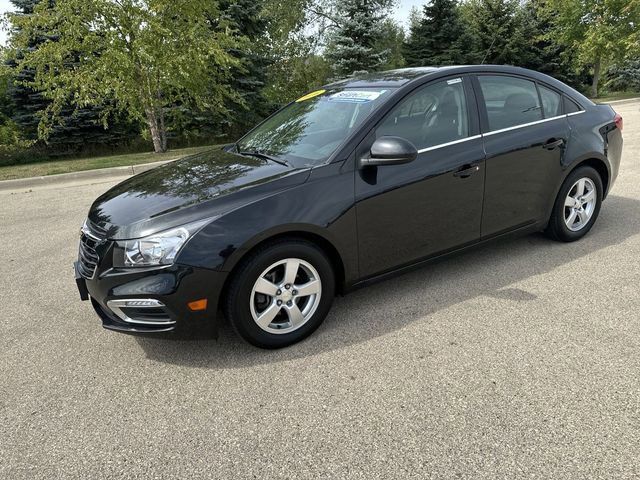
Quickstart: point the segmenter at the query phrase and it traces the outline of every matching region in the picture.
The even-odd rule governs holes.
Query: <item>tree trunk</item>
[[[598,86],[601,74],[601,59],[602,58],[598,57],[595,62],[594,65],[594,72],[592,86],[592,97],[597,99],[598,95]]]
[[[164,130],[164,123],[163,119],[159,119],[155,107],[146,107],[145,111],[150,132],[154,148],[154,153],[164,153],[166,150],[166,133]]]
[[[159,111],[159,123],[161,139],[161,143],[162,151],[165,152],[167,151],[167,131],[166,133],[164,114],[164,109],[160,108]]]

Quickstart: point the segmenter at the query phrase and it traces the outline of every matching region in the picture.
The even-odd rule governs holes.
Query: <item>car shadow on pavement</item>
[[[536,295],[511,285],[533,276],[539,275],[621,242],[640,232],[640,201],[611,195],[604,203],[599,218],[591,232],[581,241],[570,243],[553,242],[540,234],[509,240],[498,241],[431,264],[411,272],[356,291],[344,297],[337,297],[332,309],[322,326],[306,340],[288,348],[272,351],[257,349],[243,342],[223,319],[220,323],[219,340],[198,338],[192,339],[135,337],[147,357],[156,361],[198,368],[229,369],[255,365],[282,362],[316,355],[364,342],[396,331],[420,319],[429,322],[428,317],[438,311],[480,296],[487,296],[517,302],[535,301]],[[472,322],[476,319],[471,313],[467,321]]]

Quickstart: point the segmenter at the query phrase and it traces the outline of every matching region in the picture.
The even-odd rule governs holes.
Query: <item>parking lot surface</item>
[[[590,235],[574,244],[554,243],[540,234],[491,244],[337,299],[324,325],[308,340],[281,351],[261,351],[242,343],[224,322],[219,340],[136,338],[103,330],[89,303],[79,301],[71,267],[77,253],[78,230],[91,202],[114,182],[44,188],[26,192],[0,192],[0,478],[235,478],[550,478],[612,479],[640,477],[640,103],[615,106],[625,119],[625,149],[619,177]]]

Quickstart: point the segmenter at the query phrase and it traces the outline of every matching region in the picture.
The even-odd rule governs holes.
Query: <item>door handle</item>
[[[471,176],[473,174],[479,171],[480,168],[478,164],[475,164],[471,165],[466,165],[452,174],[456,177],[463,178],[467,178]]]
[[[543,149],[544,148],[548,150],[553,150],[564,145],[564,139],[560,139],[556,140],[552,139],[543,145]]]

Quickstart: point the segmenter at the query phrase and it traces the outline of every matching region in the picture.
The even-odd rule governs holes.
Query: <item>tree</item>
[[[376,51],[376,46],[384,34],[384,21],[390,8],[393,4],[393,0],[342,0],[336,4],[335,23],[335,28],[331,34],[327,48],[326,55],[331,64],[335,76],[348,76],[355,72],[379,70],[385,64],[389,51]]]
[[[521,17],[523,24],[521,31],[523,40],[529,47],[523,59],[521,66],[547,74],[576,88],[581,88],[587,79],[585,73],[585,69],[581,68],[577,60],[577,56],[573,50],[558,42],[552,35],[552,19],[543,7],[545,0],[531,0],[523,5]]]
[[[531,52],[530,48],[531,38],[527,38],[527,33],[524,29],[523,14],[519,0],[471,0],[461,5],[461,11],[472,35],[474,48],[474,61],[478,63],[493,64],[524,65],[530,60]]]
[[[461,21],[456,0],[434,0],[424,5],[422,14],[418,17],[414,11],[412,15],[409,38],[404,46],[404,55],[408,66],[442,65],[463,64],[469,56],[465,51],[471,44],[465,30],[465,26]]]
[[[382,70],[395,69],[403,67],[406,65],[403,48],[404,45],[405,35],[403,28],[393,19],[385,19],[382,25],[382,30],[380,38],[376,41],[375,48],[377,52],[387,52],[385,56],[385,60],[381,67]]]
[[[226,26],[226,21],[220,18],[217,3],[212,1],[186,0],[177,1],[167,0],[58,0],[52,9],[45,4],[36,5],[33,16],[12,16],[12,22],[20,29],[12,41],[25,47],[24,57],[17,59],[19,72],[29,68],[35,69],[35,77],[29,86],[43,92],[50,101],[40,126],[41,133],[45,135],[59,118],[62,107],[69,101],[77,107],[102,105],[101,118],[105,123],[113,111],[127,112],[134,120],[146,123],[156,152],[164,152],[167,148],[167,130],[165,122],[165,109],[177,103],[192,104],[199,108],[224,111],[226,100],[232,96],[228,83],[229,69],[239,63],[228,52],[236,43]],[[41,31],[55,31],[59,34],[55,41],[47,40],[30,51],[25,51],[30,38]],[[105,100],[115,100],[105,106]]]
[[[268,41],[266,46],[270,53],[270,62],[267,72],[267,84],[265,95],[274,107],[281,106],[326,83],[331,74],[329,63],[322,53],[327,32],[336,25],[333,13],[333,0],[265,0],[265,17],[267,21],[267,35]]]
[[[613,91],[631,91],[636,92],[640,91],[640,58],[633,58],[612,66],[608,70],[606,76],[606,86]]]
[[[634,39],[638,34],[638,27],[640,20],[640,5],[638,1],[620,0],[547,0],[543,6],[551,14],[554,28],[552,33],[553,37],[570,48],[575,50],[581,62],[592,66],[593,70],[592,91],[592,96],[597,98],[601,75],[606,66],[623,59],[629,47],[633,45]]]
[[[38,150],[46,150],[49,155],[56,155],[79,152],[83,149],[117,145],[130,140],[139,135],[139,128],[122,115],[110,115],[108,130],[100,120],[102,106],[91,106],[75,109],[71,103],[60,107],[59,121],[53,125],[46,136],[46,147],[40,143]],[[13,37],[22,35],[23,41],[22,45],[12,45],[10,58],[4,61],[12,71],[12,80],[9,84],[7,94],[13,106],[11,114],[11,119],[24,136],[34,143],[38,138],[38,129],[42,114],[51,103],[40,91],[34,90],[31,86],[35,77],[35,70],[31,68],[16,69],[17,63],[23,56],[25,51],[37,48],[46,41],[56,41],[58,34],[54,31],[35,31],[27,38],[21,34],[19,25],[13,24]],[[14,16],[25,18],[33,16],[36,5],[43,2],[47,8],[53,6],[53,1],[29,0],[12,0],[17,12]],[[73,68],[72,64],[65,68]]]
[[[267,69],[271,61],[264,46],[267,42],[267,20],[263,14],[264,0],[221,0],[220,5],[222,16],[228,20],[238,38],[240,45],[230,51],[231,55],[238,60],[239,64],[231,68],[231,88],[240,96],[241,102],[233,102],[229,104],[229,108],[235,109],[234,128],[242,130],[252,126],[270,113],[271,106],[264,94]]]

